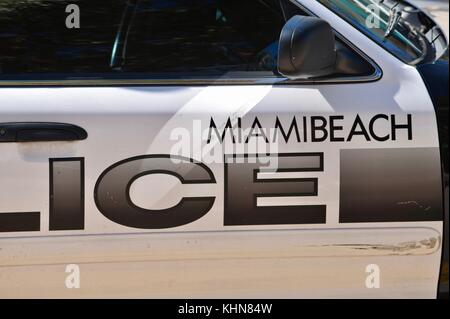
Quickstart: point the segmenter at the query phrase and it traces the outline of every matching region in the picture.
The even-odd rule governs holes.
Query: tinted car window
[[[134,12],[127,38],[124,58],[119,65],[125,71],[136,71],[160,73],[191,73],[209,75],[221,74],[228,71],[273,71],[276,67],[276,60],[279,36],[285,21],[278,1],[268,0],[170,0],[143,0],[138,2]]]
[[[172,74],[218,75],[233,71],[269,71],[271,75],[276,68],[279,35],[285,22],[279,0],[95,0],[0,0],[0,78],[26,74],[30,76],[61,75],[72,76],[95,73],[121,74],[126,73]],[[73,3],[79,5],[81,28],[66,28],[66,6]]]
[[[243,72],[260,71],[275,72],[278,49],[278,38],[287,17],[281,8],[281,2],[293,12],[301,13],[299,9],[287,0],[112,0],[0,0],[0,79],[25,74],[39,78],[48,75],[73,76],[91,74],[114,74],[135,73],[168,76],[193,74],[200,77],[219,75],[235,71]],[[77,4],[80,9],[81,28],[68,29],[65,24],[67,14],[65,10],[68,4]]]

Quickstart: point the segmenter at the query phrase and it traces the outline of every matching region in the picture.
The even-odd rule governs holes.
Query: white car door
[[[271,51],[286,18],[271,1],[249,1],[236,12],[236,3],[206,1],[202,10],[185,7],[184,2],[112,1],[111,11],[80,2],[81,28],[52,33],[53,24],[43,25],[44,39],[54,36],[72,40],[57,48],[58,40],[39,44],[48,51],[27,52],[21,61],[22,48],[9,47],[14,57],[3,57],[0,94],[0,297],[257,297],[320,298],[435,297],[440,266],[442,233],[442,192],[438,132],[433,105],[418,71],[398,59],[317,1],[302,0],[296,14],[312,13],[330,23],[337,34],[337,41],[371,70],[369,74],[347,76],[337,75],[323,79],[294,81],[267,71],[273,61]],[[78,45],[77,39],[106,31],[109,27],[118,29],[111,60],[101,60],[108,43],[88,41],[96,50]],[[80,289],[68,289],[65,284],[67,264],[79,266]],[[115,70],[95,75],[77,59],[71,75],[73,54],[86,55],[91,68]],[[267,41],[257,55],[249,37]],[[32,6],[10,10],[17,15],[20,10],[40,10]],[[54,12],[67,15],[61,2]],[[205,22],[212,29],[211,34],[204,34]],[[39,67],[25,66],[22,62],[39,63]],[[19,61],[15,71],[13,58]]]

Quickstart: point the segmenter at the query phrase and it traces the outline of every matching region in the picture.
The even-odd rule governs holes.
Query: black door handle
[[[4,142],[8,142],[12,143],[17,142],[37,142],[60,141],[73,141],[86,139],[88,135],[84,129],[75,125],[63,123],[39,122],[21,122],[1,123],[0,121],[0,143]]]

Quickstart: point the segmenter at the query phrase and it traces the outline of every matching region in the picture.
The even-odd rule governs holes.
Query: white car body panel
[[[256,298],[261,297],[286,298],[435,298],[439,273],[443,222],[436,221],[357,223],[339,222],[340,155],[341,149],[390,149],[439,148],[436,119],[433,105],[423,81],[416,69],[403,63],[316,1],[300,0],[302,5],[331,24],[334,29],[375,62],[383,72],[381,79],[374,82],[283,86],[261,85],[212,86],[76,87],[34,87],[0,88],[0,122],[18,122],[35,121],[71,123],[84,128],[89,134],[88,140],[73,142],[25,143],[0,143],[0,212],[40,211],[41,215],[41,231],[0,233],[0,298],[27,297],[131,297]],[[343,126],[348,129],[358,113],[365,122],[377,114],[395,114],[403,122],[408,114],[413,114],[413,141],[400,132],[396,141],[368,142],[358,136],[352,142],[282,143],[276,146],[279,153],[324,152],[324,172],[298,172],[300,177],[318,177],[318,197],[264,199],[265,205],[326,204],[326,224],[287,225],[224,226],[224,163],[206,164],[215,176],[216,184],[182,186],[175,178],[161,175],[145,176],[132,185],[130,196],[138,206],[164,208],[175,206],[182,196],[216,196],[213,207],[205,216],[189,224],[169,229],[145,230],[123,226],[109,220],[99,212],[94,201],[94,186],[103,171],[120,160],[147,154],[174,154],[174,130],[181,129],[195,135],[195,122],[207,130],[212,116],[219,127],[229,118],[243,117],[247,126],[256,115],[264,127],[271,127],[277,115],[288,125],[293,116],[344,115]],[[55,232],[49,230],[49,158],[68,158],[83,157],[85,161],[85,229]],[[67,289],[64,285],[66,264],[79,264],[81,271],[81,289]],[[372,290],[366,287],[366,266],[377,263],[381,271],[381,288]],[[195,153],[182,155],[202,161]],[[382,125],[377,128],[382,132],[390,128]]]

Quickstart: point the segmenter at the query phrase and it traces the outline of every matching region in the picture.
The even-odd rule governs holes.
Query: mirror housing
[[[334,33],[330,25],[325,21],[320,18],[296,15],[287,21],[281,32],[279,43],[278,62],[278,72],[289,79],[305,79],[326,76],[334,73],[336,64],[337,56],[335,46],[335,38]]]

